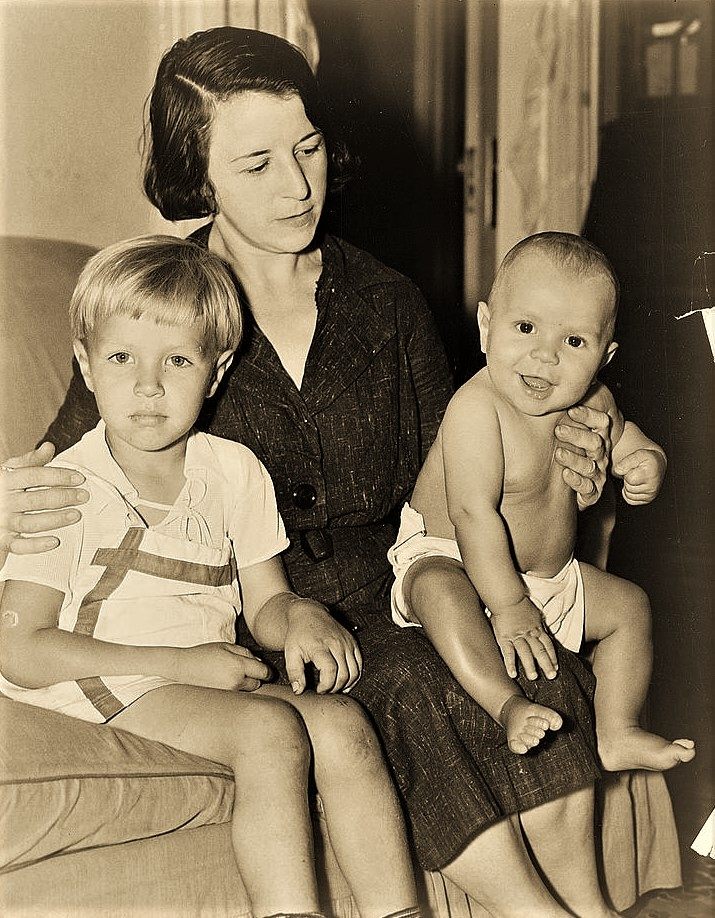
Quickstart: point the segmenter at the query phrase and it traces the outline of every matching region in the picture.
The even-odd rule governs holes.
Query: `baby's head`
[[[521,412],[532,415],[544,415],[570,407],[583,398],[600,368],[610,360],[617,347],[613,339],[619,292],[618,280],[606,257],[594,246],[579,236],[558,232],[545,232],[528,237],[515,245],[507,254],[497,272],[487,303],[479,303],[478,318],[483,351],[486,355],[489,374],[496,389]]]
[[[87,386],[94,392],[110,438],[118,438],[141,450],[161,450],[182,438],[193,425],[205,398],[213,394],[230,363],[242,336],[241,310],[231,273],[218,257],[191,241],[168,236],[151,236],[115,243],[92,256],[81,273],[70,304],[70,320],[76,355]]]

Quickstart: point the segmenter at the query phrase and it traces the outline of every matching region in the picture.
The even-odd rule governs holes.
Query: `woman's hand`
[[[225,642],[214,642],[190,647],[174,649],[174,664],[168,677],[182,684],[194,685],[231,691],[255,691],[270,675],[269,667],[255,656],[245,647]]]
[[[299,597],[291,597],[284,648],[287,674],[295,694],[301,694],[306,687],[305,664],[312,663],[319,672],[319,682],[315,690],[319,693],[349,691],[358,680],[362,669],[362,657],[358,646],[351,634],[333,619],[323,605],[315,601]]]
[[[33,535],[76,523],[81,516],[75,505],[85,503],[89,497],[88,491],[78,487],[86,479],[77,471],[56,467],[45,467],[55,453],[52,444],[45,443],[37,449],[20,456],[5,460],[0,469],[0,562],[4,562],[7,553],[28,554],[51,550],[60,543],[55,536]]]
[[[610,434],[610,415],[593,408],[579,405],[569,409],[568,415],[573,423],[562,423],[556,427],[555,434],[562,445],[556,449],[555,458],[563,467],[562,475],[565,482],[576,492],[579,509],[583,509],[596,503],[600,498],[606,478],[611,449]]]

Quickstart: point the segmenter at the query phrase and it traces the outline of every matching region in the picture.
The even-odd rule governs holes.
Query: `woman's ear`
[[[215,393],[225,373],[230,366],[234,358],[235,350],[231,349],[223,352],[217,359],[212,380],[206,395],[206,399],[212,397]]]
[[[490,320],[490,307],[486,302],[480,301],[478,304],[477,319],[480,336],[481,349],[482,353],[486,353]]]
[[[605,366],[610,362],[614,355],[619,345],[613,340],[608,346],[600,367],[601,369]]]
[[[73,350],[78,363],[87,388],[94,393],[90,364],[86,348],[82,341],[77,339],[73,341]]]

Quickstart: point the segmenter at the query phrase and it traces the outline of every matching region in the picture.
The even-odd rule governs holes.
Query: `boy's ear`
[[[77,339],[73,341],[73,350],[81,371],[83,377],[88,389],[92,392],[94,391],[89,360],[85,346],[82,341]]]
[[[235,350],[225,350],[217,359],[212,380],[206,395],[206,399],[212,397],[215,393],[225,373],[230,366],[234,358]]]
[[[608,345],[608,347],[601,364],[601,369],[605,366],[610,362],[614,355],[618,347],[617,342],[613,341]]]
[[[481,351],[486,354],[486,349],[487,345],[490,320],[490,306],[485,302],[481,300],[478,304],[477,319],[480,336]]]

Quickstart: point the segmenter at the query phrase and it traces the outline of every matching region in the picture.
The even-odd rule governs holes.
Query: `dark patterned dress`
[[[592,678],[576,656],[559,648],[559,677],[521,683],[528,696],[561,712],[566,725],[525,757],[509,752],[503,730],[461,689],[420,629],[399,629],[391,623],[389,605],[391,573],[386,554],[395,537],[400,507],[409,494],[451,395],[450,371],[428,307],[414,284],[365,253],[331,236],[322,243],[323,269],[316,291],[317,323],[299,391],[266,338],[251,322],[238,359],[199,425],[211,433],[244,443],[263,461],[273,478],[277,499],[292,545],[283,556],[295,591],[326,603],[343,623],[354,626],[365,660],[363,675],[351,694],[371,713],[405,805],[416,850],[423,867],[434,870],[450,862],[481,831],[504,816],[539,805],[590,784],[598,775],[591,710]],[[97,422],[96,405],[76,372],[63,407],[46,437],[60,449],[68,447]],[[193,236],[205,245],[208,227]]]

